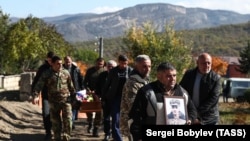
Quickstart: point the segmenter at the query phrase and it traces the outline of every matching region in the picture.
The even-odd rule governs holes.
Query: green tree
[[[191,49],[188,44],[187,42],[185,45],[181,37],[181,33],[177,34],[173,28],[173,24],[167,24],[165,27],[165,31],[161,33],[157,33],[157,29],[153,27],[153,24],[149,23],[145,23],[142,27],[134,26],[129,29],[126,33],[124,39],[125,44],[128,46],[128,50],[127,54],[134,59],[137,55],[142,54],[146,54],[150,56],[152,61],[152,71],[151,76],[156,76],[156,68],[161,62],[165,62],[166,61],[172,63],[176,68],[178,72],[179,72],[177,77],[179,82],[179,79],[183,76],[183,71],[189,67],[192,63]]]
[[[43,59],[48,51],[54,51],[58,55],[62,57],[71,52],[71,47],[64,39],[62,35],[57,32],[54,26],[46,23],[41,19],[30,16],[25,19],[21,19],[17,22],[11,25],[6,35],[6,44],[3,51],[3,56],[5,64],[5,71],[12,73],[19,73],[24,71],[28,69],[35,69],[38,67],[37,62]]]
[[[79,49],[76,49],[73,56],[76,62],[77,61],[82,61],[86,63],[86,64],[90,64],[93,65],[93,62],[98,58],[99,54],[96,52],[92,50],[88,49],[83,49],[77,48]]]
[[[6,34],[9,27],[9,21],[10,23],[9,16],[9,15],[3,13],[3,12],[0,8],[0,44],[1,42],[0,47],[0,74],[1,74],[5,73],[3,68],[4,68],[3,52],[4,48],[6,44]]]
[[[236,70],[239,71],[248,75],[249,77],[250,71],[250,41],[248,41],[248,45],[241,51],[240,52],[240,59],[237,60],[239,61],[240,65],[239,69]]]

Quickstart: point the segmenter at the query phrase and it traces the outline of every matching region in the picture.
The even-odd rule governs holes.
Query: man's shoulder
[[[211,73],[212,78],[216,79],[220,79],[221,77],[219,74],[212,70]]]
[[[95,70],[95,66],[91,66],[93,67],[90,67],[86,70],[89,71],[94,71]]]
[[[143,79],[145,78],[143,78],[138,74],[134,74],[130,75],[127,81],[131,81],[135,83],[145,83],[145,84],[149,82],[149,79],[147,78]]]
[[[142,91],[146,93],[150,93],[154,92],[155,87],[158,87],[155,85],[157,85],[155,81],[150,83],[149,83],[145,85],[140,88],[140,91]]]
[[[47,63],[43,63],[45,64],[40,65],[38,69],[38,70],[42,71],[41,70],[43,71],[50,68],[50,65]]]
[[[45,69],[42,74],[44,77],[50,77],[51,76],[53,72],[52,69],[48,68],[49,69]]]

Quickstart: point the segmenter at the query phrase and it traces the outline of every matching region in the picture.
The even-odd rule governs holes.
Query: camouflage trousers
[[[133,141],[132,136],[130,132],[130,125],[132,124],[132,120],[128,118],[128,112],[127,114],[121,113],[120,116],[120,126],[119,124],[120,128],[120,131],[123,136],[127,137],[129,141]]]
[[[129,136],[130,135],[130,131],[128,122],[129,118],[128,119],[128,114],[125,115],[125,114],[120,113],[120,123],[119,127],[120,125],[120,130],[123,136]]]
[[[50,116],[52,124],[52,129],[54,133],[54,137],[56,141],[59,140],[61,140],[61,135],[63,132],[63,141],[69,141],[72,129],[72,108],[70,103],[64,102],[50,102]]]

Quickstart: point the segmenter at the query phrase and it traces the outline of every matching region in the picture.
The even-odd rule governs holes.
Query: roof
[[[241,57],[237,57],[227,56],[220,56],[220,58],[227,62],[229,64],[235,64],[239,65],[239,63],[240,65],[239,60]]]
[[[241,81],[250,81],[250,78],[235,78],[231,77],[233,78],[228,78],[228,80]]]

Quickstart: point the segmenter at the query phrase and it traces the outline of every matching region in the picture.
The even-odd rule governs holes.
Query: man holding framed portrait
[[[183,97],[173,97],[165,96],[164,99],[166,115],[166,124],[171,125],[184,125],[188,122],[187,121],[186,114],[187,116],[185,102]]]
[[[196,109],[193,104],[185,89],[183,89],[180,85],[176,83],[176,76],[177,72],[173,65],[167,62],[165,62],[160,64],[157,68],[157,80],[145,85],[139,89],[137,93],[132,107],[129,113],[129,116],[133,121],[130,127],[130,131],[133,137],[133,141],[142,140],[142,125],[168,125],[168,120],[166,111],[168,111],[167,107],[166,102],[171,103],[166,97],[170,98],[173,96],[177,96],[178,98],[182,98],[182,107],[186,108],[185,117],[184,121],[178,122],[178,124],[183,124],[188,125],[192,124],[193,121],[197,119],[197,114]],[[173,99],[176,100],[177,98]]]

